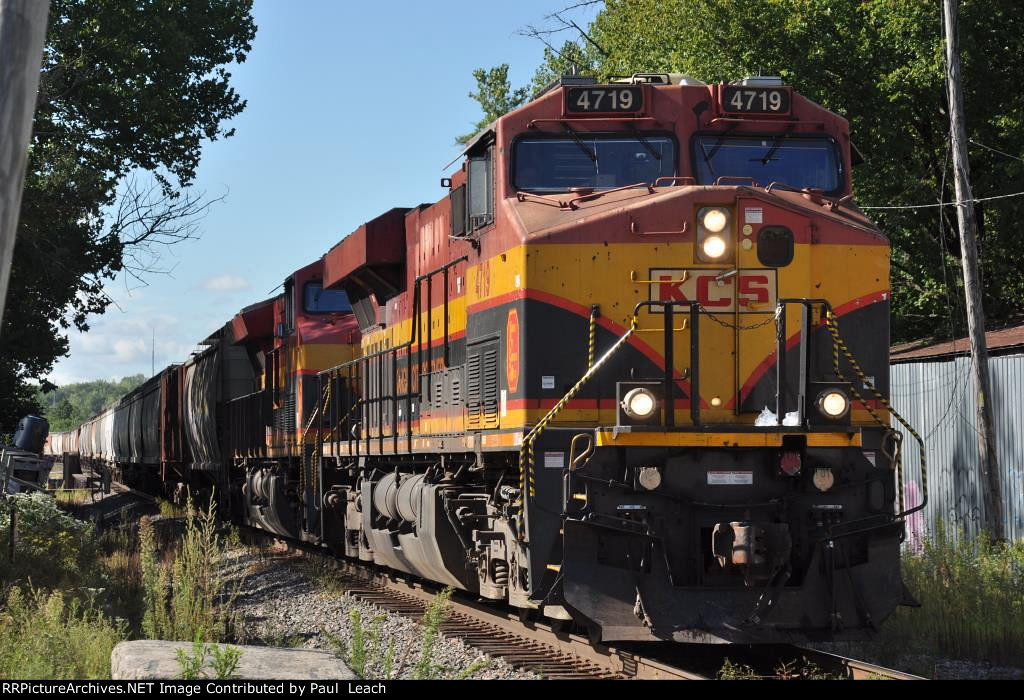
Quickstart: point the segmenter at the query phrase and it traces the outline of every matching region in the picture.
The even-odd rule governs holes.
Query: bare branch
[[[548,17],[555,19],[562,23],[565,29],[571,28],[576,30],[582,38],[594,47],[602,56],[607,57],[609,53],[601,46],[573,20],[567,20],[560,15],[557,11]]]
[[[170,274],[177,265],[166,266],[162,261],[170,246],[200,237],[200,225],[207,215],[212,204],[225,200],[227,193],[208,200],[203,192],[195,192],[189,189],[169,193],[157,183],[142,186],[135,176],[130,176],[125,182],[118,197],[115,213],[108,232],[119,239],[123,246],[123,269],[135,280],[145,285],[144,275]]]

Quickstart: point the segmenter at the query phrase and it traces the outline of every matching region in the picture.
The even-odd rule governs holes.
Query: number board
[[[791,87],[762,87],[722,86],[722,107],[724,112],[729,113],[756,114],[771,114],[786,115],[791,112]]]
[[[565,108],[566,113],[631,113],[643,111],[644,92],[641,86],[607,86],[597,87],[589,86],[587,87],[567,87],[565,93],[566,97]]]

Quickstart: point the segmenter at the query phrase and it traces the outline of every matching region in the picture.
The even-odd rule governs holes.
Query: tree
[[[159,264],[159,247],[195,235],[195,223],[211,203],[190,189],[204,142],[233,135],[224,124],[243,110],[246,104],[231,86],[228,65],[244,61],[255,33],[250,0],[194,0],[172,4],[155,0],[53,0],[44,58],[0,353],[0,427],[12,425],[20,415],[39,409],[32,380],[41,380],[68,350],[67,329],[87,330],[89,315],[103,312],[111,302],[102,287],[126,267],[138,277],[167,270]]]
[[[463,144],[467,142],[477,133],[500,116],[517,108],[526,102],[529,96],[528,88],[522,87],[512,90],[508,75],[509,65],[507,63],[488,69],[481,68],[474,70],[473,76],[477,83],[477,91],[468,95],[479,103],[484,115],[476,124],[473,131],[458,138],[456,142]]]
[[[146,381],[146,375],[138,374],[124,377],[115,381],[97,380],[68,384],[48,392],[38,391],[36,399],[42,410],[41,415],[48,419],[51,431],[63,431],[71,429],[113,405],[126,394]]]
[[[729,81],[749,75],[779,75],[801,93],[849,119],[853,138],[866,160],[853,174],[859,204],[880,206],[950,202],[953,196],[947,149],[948,124],[938,3],[879,0],[751,0],[741,3],[711,3],[700,0],[608,0],[593,22],[571,42],[598,79],[636,72],[681,72],[708,82]],[[1024,90],[1020,90],[1020,75],[1024,74],[1024,5],[1012,0],[964,0],[960,13],[961,48],[975,196],[984,197],[1024,190]],[[964,334],[965,326],[957,262],[961,254],[951,207],[869,211],[892,240],[893,339],[903,340]],[[1024,219],[1024,198],[1006,198],[980,204],[981,258],[985,309],[993,325],[1013,321],[1021,315],[1024,295],[1024,252],[1018,244]],[[540,82],[564,70],[567,46],[554,51],[546,29],[527,28],[546,43],[545,63],[536,71]],[[551,16],[552,31],[565,31],[564,11]]]

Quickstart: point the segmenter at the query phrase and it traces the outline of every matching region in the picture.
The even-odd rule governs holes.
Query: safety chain
[[[922,500],[920,504],[908,510],[904,510],[895,517],[901,518],[922,509],[927,501],[927,474],[924,441],[916,430],[893,408],[889,402],[868,378],[841,337],[838,326],[838,320],[832,309],[826,309],[826,325],[833,340],[833,364],[836,376],[850,385],[854,397],[862,404],[876,422],[887,431],[886,438],[893,440],[893,453],[885,453],[893,462],[897,476],[898,492],[901,508],[905,508],[902,466],[900,455],[902,436],[891,428],[863,398],[853,382],[849,382],[841,371],[839,355],[841,349],[849,364],[865,387],[869,389],[878,401],[914,438],[918,444],[921,468]]]
[[[732,323],[721,319],[712,314],[704,306],[698,306],[700,312],[704,316],[717,324],[727,328],[739,330],[752,330],[764,327],[776,322],[779,319],[778,306],[775,313],[771,314],[763,321],[750,325],[743,325],[736,323]]]
[[[596,320],[599,314],[599,309],[598,305],[592,305],[591,308],[589,320],[588,345],[588,358],[587,365],[588,369],[593,366],[595,354],[596,336]]]
[[[533,428],[524,438],[520,452],[520,492],[518,512],[519,516],[519,539],[523,540],[525,533],[525,509],[527,496],[532,499],[535,495],[534,458],[534,443],[541,433],[565,406],[629,338],[635,331],[638,325],[638,317],[635,313],[628,329],[597,361],[590,365],[587,371],[562,398]]]

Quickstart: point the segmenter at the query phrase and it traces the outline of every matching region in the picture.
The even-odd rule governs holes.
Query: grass
[[[178,505],[170,501],[162,499],[157,499],[157,505],[160,515],[166,518],[185,518],[188,514],[188,506],[184,507]]]
[[[110,654],[114,646],[126,636],[124,624],[108,617],[91,605],[74,598],[67,600],[61,593],[30,589],[26,592],[14,587],[8,594],[0,620],[0,678],[9,679],[56,680],[65,679],[90,680],[110,678]]]
[[[77,489],[65,489],[62,486],[52,493],[57,503],[63,505],[81,505],[91,501],[92,497],[92,490],[83,488]]]
[[[201,636],[197,635],[193,642],[191,650],[176,649],[176,659],[180,667],[182,680],[196,680],[210,678],[221,680],[230,679],[236,671],[243,653],[237,647],[203,643]],[[213,676],[208,675],[204,669],[208,666],[213,672]]]
[[[349,614],[353,629],[349,643],[327,632],[323,633],[334,647],[336,655],[344,661],[358,678],[392,680],[405,668],[405,656],[396,660],[396,647],[391,639],[385,644],[381,634],[381,625],[385,618],[384,614],[375,616],[368,627],[363,623],[360,610],[354,607]],[[448,587],[436,595],[426,609],[422,619],[423,636],[419,656],[410,669],[410,677],[415,680],[453,679],[462,681],[490,665],[490,659],[481,659],[460,670],[434,662],[434,651],[440,636],[440,627],[450,614],[450,599],[454,589]]]
[[[325,558],[312,557],[303,559],[301,565],[305,573],[321,591],[329,595],[343,595],[347,588],[351,584],[340,575],[337,565]]]
[[[900,608],[886,621],[876,642],[879,655],[890,661],[908,653],[985,661],[1020,666],[1024,657],[1024,543],[992,543],[984,533],[973,540],[965,538],[962,533],[950,533],[941,525],[918,553],[904,553],[902,567],[904,582],[921,605],[920,609]]]
[[[811,662],[805,661],[782,661],[767,675],[758,674],[750,665],[734,663],[727,657],[715,677],[719,680],[761,680],[765,679],[778,680],[842,680],[841,676],[827,673]]]
[[[232,666],[233,651],[210,643],[230,640],[238,627],[231,607],[237,588],[230,590],[218,564],[226,542],[212,505],[202,511],[189,504],[185,521],[141,521],[137,530],[128,527],[98,532],[92,524],[76,520],[59,508],[56,500],[42,494],[16,495],[0,501],[0,542],[8,543],[12,508],[18,512],[18,538],[13,562],[6,546],[0,547],[0,679],[96,679],[110,677],[110,652],[116,643],[129,637],[203,642],[211,671],[218,678]]]
[[[218,525],[215,506],[212,499],[206,509],[196,509],[190,499],[186,508],[185,530],[171,562],[163,561],[159,555],[152,522],[144,518],[140,523],[140,564],[144,611],[141,627],[146,638],[185,641],[191,641],[197,638],[205,642],[216,642],[231,639],[240,627],[231,609],[240,584],[230,589],[217,561],[225,549],[225,542]]]

